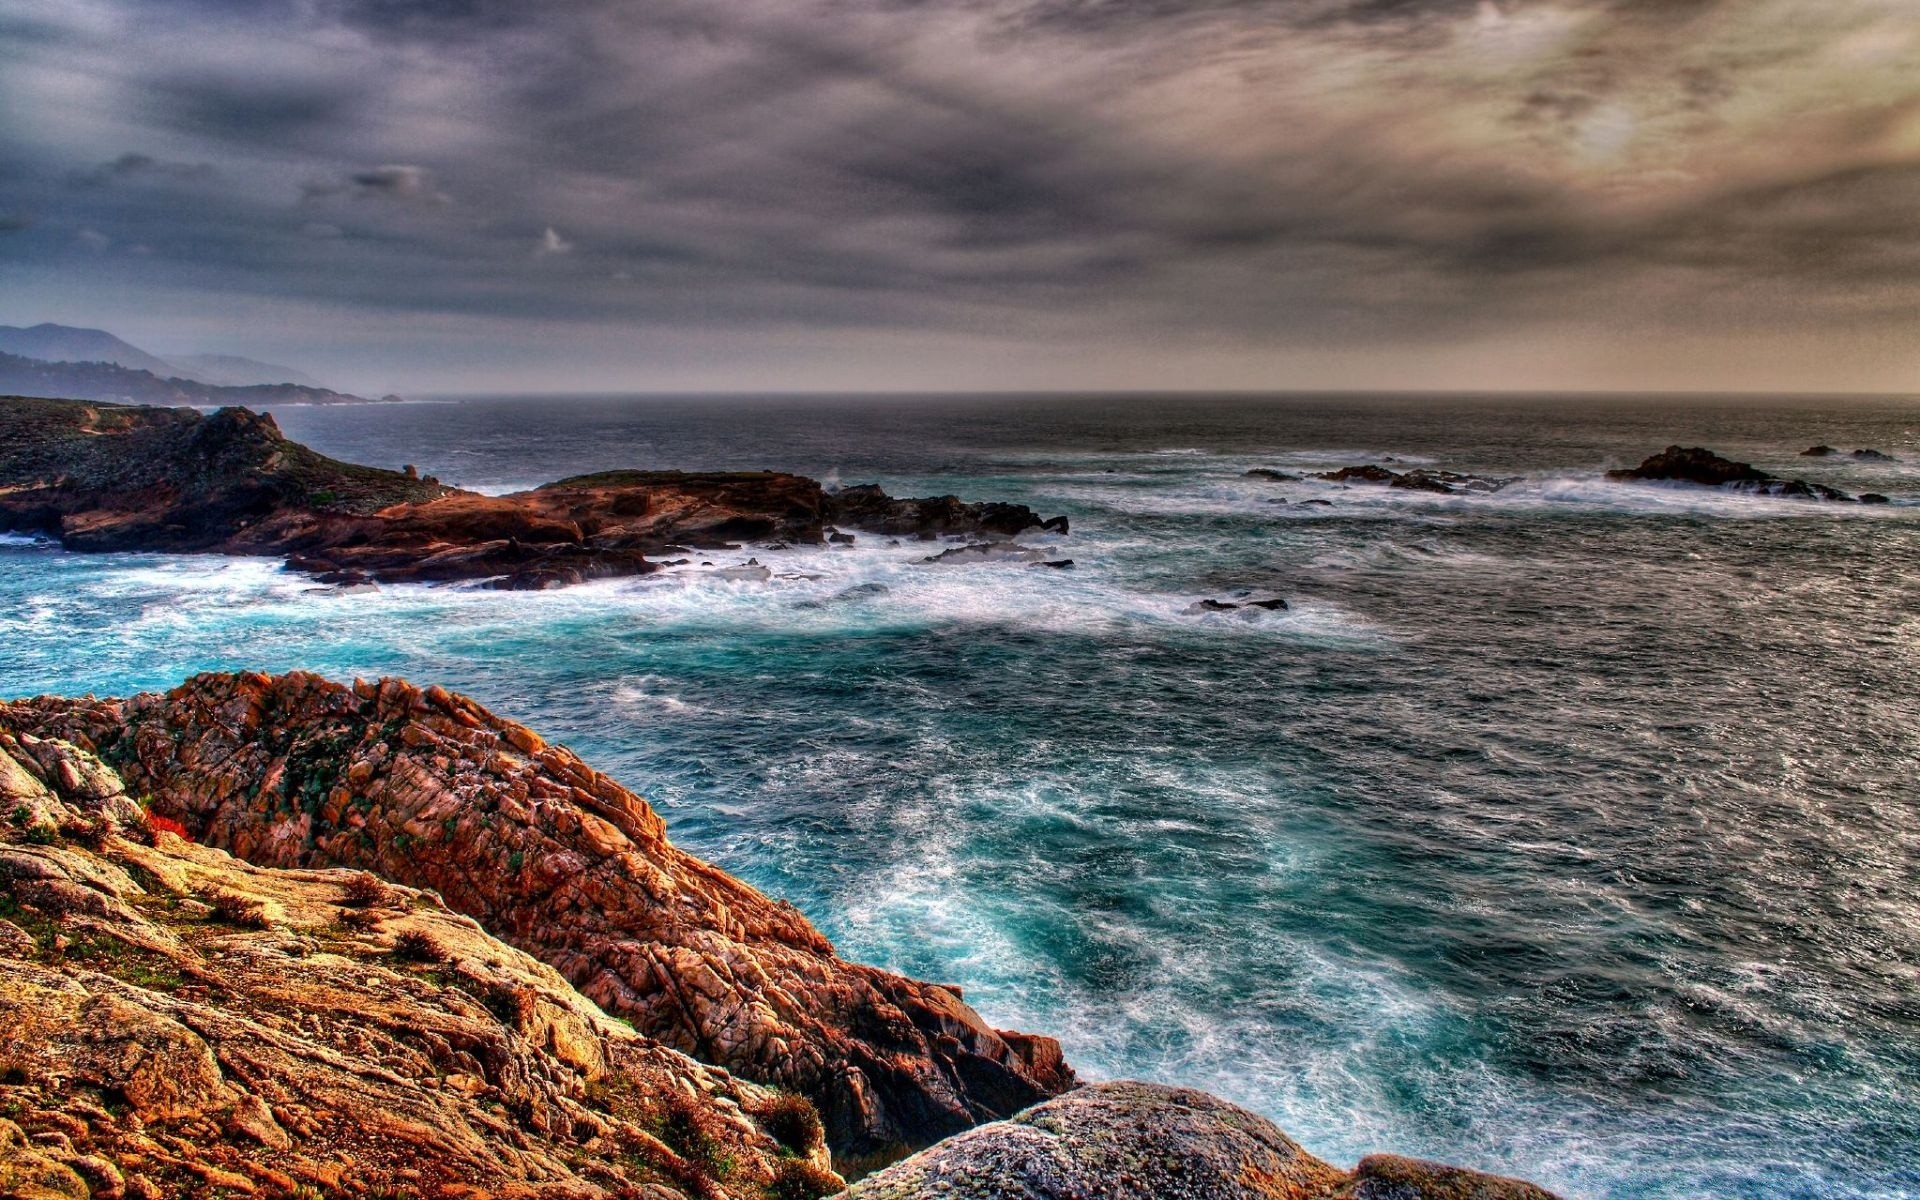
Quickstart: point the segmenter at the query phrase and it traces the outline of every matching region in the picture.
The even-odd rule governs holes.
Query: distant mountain
[[[151,371],[131,369],[104,361],[88,362],[48,361],[0,352],[0,395],[11,395],[161,405],[258,406],[276,404],[313,404],[368,403],[364,398],[327,389],[288,383],[241,386],[218,386],[175,376],[162,377]]]
[[[249,386],[287,383],[317,388],[322,386],[318,381],[292,368],[263,362],[240,356],[219,354],[173,355],[167,361],[177,369],[175,373],[206,383],[223,386]]]
[[[137,348],[106,331],[43,323],[30,327],[0,326],[0,353],[53,362],[76,363],[108,363],[135,370],[151,371],[163,377],[182,373],[173,364]]]

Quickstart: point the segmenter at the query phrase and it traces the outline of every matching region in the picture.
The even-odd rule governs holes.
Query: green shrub
[[[768,1200],[818,1200],[841,1193],[845,1187],[838,1176],[805,1160],[791,1158],[782,1160],[776,1165],[774,1179],[767,1189]]]

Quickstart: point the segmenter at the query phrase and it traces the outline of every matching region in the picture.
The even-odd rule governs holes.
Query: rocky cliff
[[[498,498],[455,489],[415,474],[338,462],[284,437],[270,416],[230,407],[205,416],[194,411],[0,396],[0,529],[42,534],[82,551],[146,550],[287,556],[290,565],[330,581],[488,581],[492,587],[534,589],[651,572],[650,554],[757,542],[821,544],[840,526],[904,536],[978,535],[1007,537],[1040,527],[1066,532],[1065,518],[1044,521],[1025,506],[961,501],[954,496],[897,500],[870,485],[830,493],[814,480],[777,472],[614,471],[571,478]]]
[[[39,700],[0,704],[0,731],[65,740],[101,756],[158,815],[180,822],[192,837],[257,865],[284,868],[356,867],[408,886],[434,889],[456,911],[553,966],[581,992],[649,1037],[741,1076],[803,1093],[818,1106],[837,1151],[864,1155],[922,1146],[979,1122],[1009,1115],[1073,1084],[1052,1039],[993,1030],[950,990],[844,961],[800,913],[671,846],[659,816],[642,799],[530,731],[457,696],[392,680],[352,687],[297,674],[201,676],[166,694],[119,700]]]
[[[455,1196],[563,1200],[608,1196],[726,1200],[815,1197],[839,1190],[810,1110],[801,1103],[683,1055],[607,1017],[548,966],[492,937],[432,895],[356,872],[259,869],[176,836],[141,810],[113,770],[70,742],[0,733],[0,793],[8,829],[0,854],[0,1196],[28,1200],[186,1197]]]

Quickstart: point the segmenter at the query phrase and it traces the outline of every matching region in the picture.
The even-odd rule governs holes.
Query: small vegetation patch
[[[735,1155],[726,1147],[718,1115],[677,1089],[671,1092],[642,1124],[685,1162],[689,1176],[683,1182],[696,1186],[725,1181],[736,1169]]]
[[[818,1200],[841,1193],[845,1189],[838,1176],[805,1160],[795,1158],[781,1159],[775,1167],[774,1178],[766,1190],[769,1200]]]
[[[765,1132],[789,1152],[805,1155],[824,1140],[824,1129],[816,1108],[806,1097],[795,1093],[781,1092],[764,1105],[752,1111],[751,1115]]]
[[[423,963],[439,963],[447,959],[447,952],[440,942],[429,933],[418,930],[409,930],[402,933],[396,938],[392,952],[395,957],[405,961]]]
[[[218,889],[204,894],[200,897],[213,908],[213,917],[221,922],[243,928],[262,929],[272,927],[263,902],[227,889]]]
[[[345,886],[340,901],[342,905],[354,908],[390,907],[394,898],[392,890],[376,876],[366,871],[353,876]]]

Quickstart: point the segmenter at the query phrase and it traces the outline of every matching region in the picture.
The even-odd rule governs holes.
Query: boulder
[[[997,1123],[962,1134],[851,1185],[846,1200],[1081,1200],[1090,1196],[1112,1200],[1554,1200],[1549,1192],[1516,1180],[1391,1156],[1372,1156],[1348,1173],[1310,1154],[1264,1118],[1204,1092],[1136,1082],[1089,1085]]]

